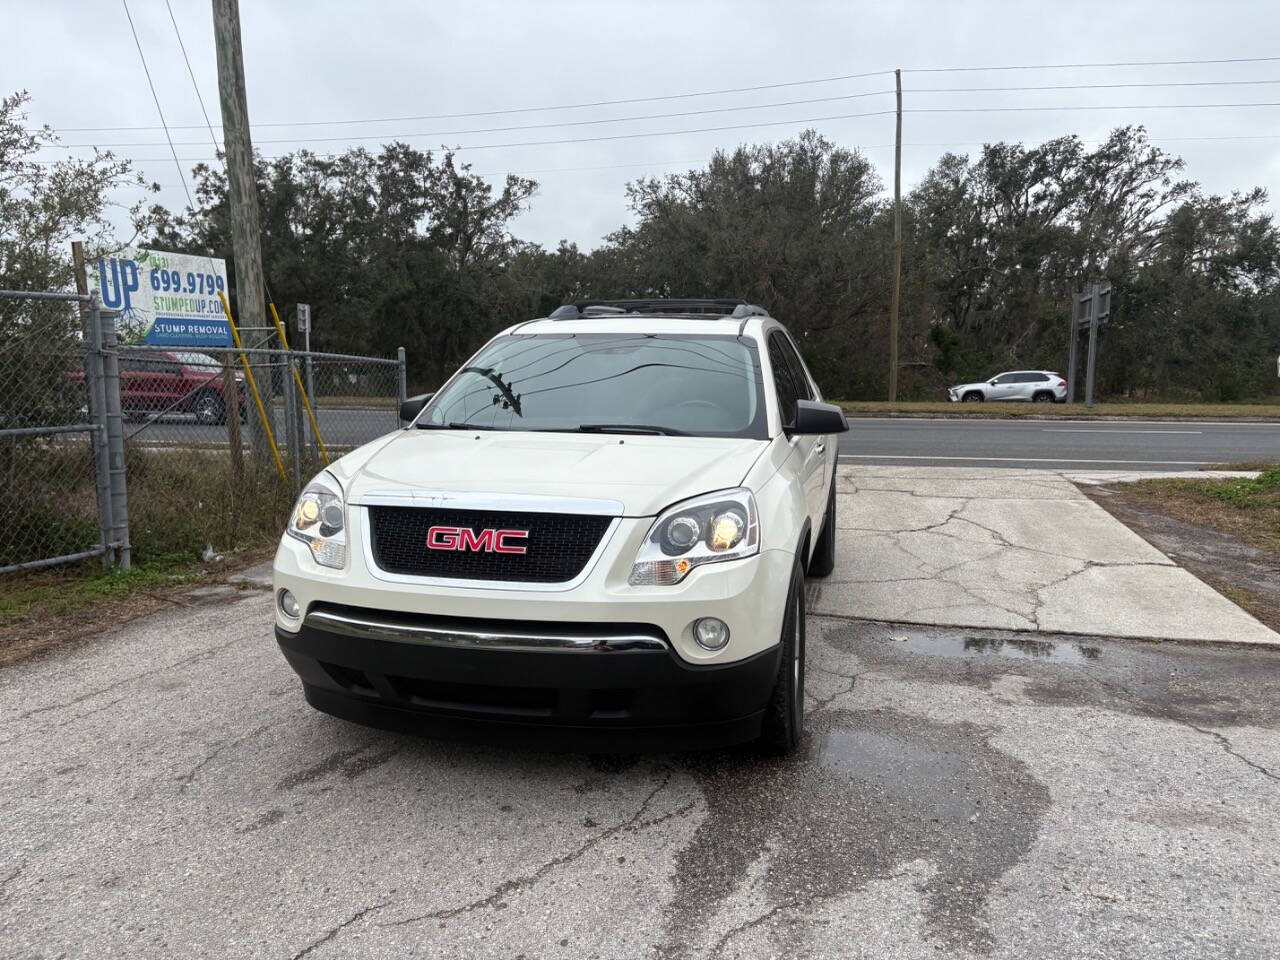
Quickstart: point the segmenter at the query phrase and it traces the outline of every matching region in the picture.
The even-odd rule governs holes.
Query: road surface
[[[1280,459],[1280,423],[1176,421],[995,420],[981,419],[849,418],[850,430],[840,438],[840,459],[846,463],[1018,467],[1055,469],[1192,470],[1216,464]]]
[[[849,418],[850,431],[839,439],[841,459],[848,463],[1017,467],[1056,469],[1191,470],[1215,464],[1280,459],[1280,423],[1175,421],[996,420],[984,419]],[[394,430],[399,423],[394,406],[379,408],[321,408],[317,414],[323,438],[332,447],[351,448]],[[136,441],[170,444],[218,444],[226,442],[226,426],[200,426],[188,415],[178,415],[146,424],[139,420],[128,424],[127,434],[136,432]],[[275,430],[283,434],[283,415],[275,411]]]
[[[229,588],[0,672],[0,954],[7,958],[394,957],[725,960],[772,956],[995,960],[1145,957],[1256,960],[1280,956],[1280,790],[1280,665],[1273,651],[1218,649],[1091,637],[903,626],[810,616],[806,676],[807,736],[795,756],[775,761],[747,750],[685,755],[555,755],[420,740],[346,724],[310,710],[271,636],[271,592]]]

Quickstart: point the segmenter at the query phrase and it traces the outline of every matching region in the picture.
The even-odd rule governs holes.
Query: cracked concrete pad
[[[969,500],[958,516],[980,525],[1007,543],[1046,555],[1059,555],[1097,563],[1173,563],[1166,556],[1087,499],[1051,502],[1010,498],[1002,500]]]
[[[841,528],[888,531],[896,532],[911,529],[922,529],[945,523],[955,511],[964,505],[964,500],[953,498],[916,496],[908,491],[860,489],[856,495],[841,495],[837,518],[837,526]]]
[[[1280,644],[1280,637],[1200,581],[1087,498],[1064,477],[1051,471],[842,466],[837,479],[837,566],[832,576],[810,591],[810,610],[818,614],[940,625],[1094,633],[1148,638]]]
[[[1103,632],[1115,635],[1242,643],[1280,643],[1278,635],[1182,568],[1160,566],[1091,566],[1078,574],[1040,591],[1039,627],[1050,631]]]

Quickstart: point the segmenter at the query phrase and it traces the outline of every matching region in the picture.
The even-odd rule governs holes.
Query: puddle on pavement
[[[974,636],[957,637],[950,636],[908,635],[903,640],[889,640],[892,647],[913,653],[955,658],[995,655],[1009,658],[1041,662],[1076,664],[1084,664],[1101,659],[1101,647],[1082,643],[1042,640],[1026,638],[993,638]]]
[[[984,916],[985,900],[1007,870],[1020,861],[1033,844],[1049,802],[1048,791],[1021,762],[989,744],[990,730],[973,725],[939,723],[882,709],[856,711],[821,711],[807,716],[805,741],[794,756],[774,762],[744,753],[693,755],[684,760],[703,793],[709,811],[676,861],[675,894],[665,913],[667,941],[660,955],[679,958],[699,954],[698,943],[726,903],[747,888],[773,905],[817,903],[863,889],[919,860],[930,860],[929,877],[919,884],[924,932],[941,949],[984,953],[995,945]],[[796,920],[770,933],[772,956],[805,954],[805,922]]]

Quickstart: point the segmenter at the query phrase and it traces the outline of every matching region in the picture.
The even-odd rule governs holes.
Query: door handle
[[[824,441],[820,441],[815,445],[814,449],[816,453],[820,454],[824,452],[826,445]]]

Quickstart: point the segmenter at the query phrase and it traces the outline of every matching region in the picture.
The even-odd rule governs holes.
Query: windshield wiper
[[[441,424],[425,422],[421,422],[416,425],[419,429],[479,430],[498,431],[507,430],[508,428],[498,426],[469,423],[458,421],[452,421],[446,424]]]
[[[578,432],[595,433],[612,433],[681,436],[689,436],[686,432],[667,427],[641,424],[581,424],[576,428]]]

